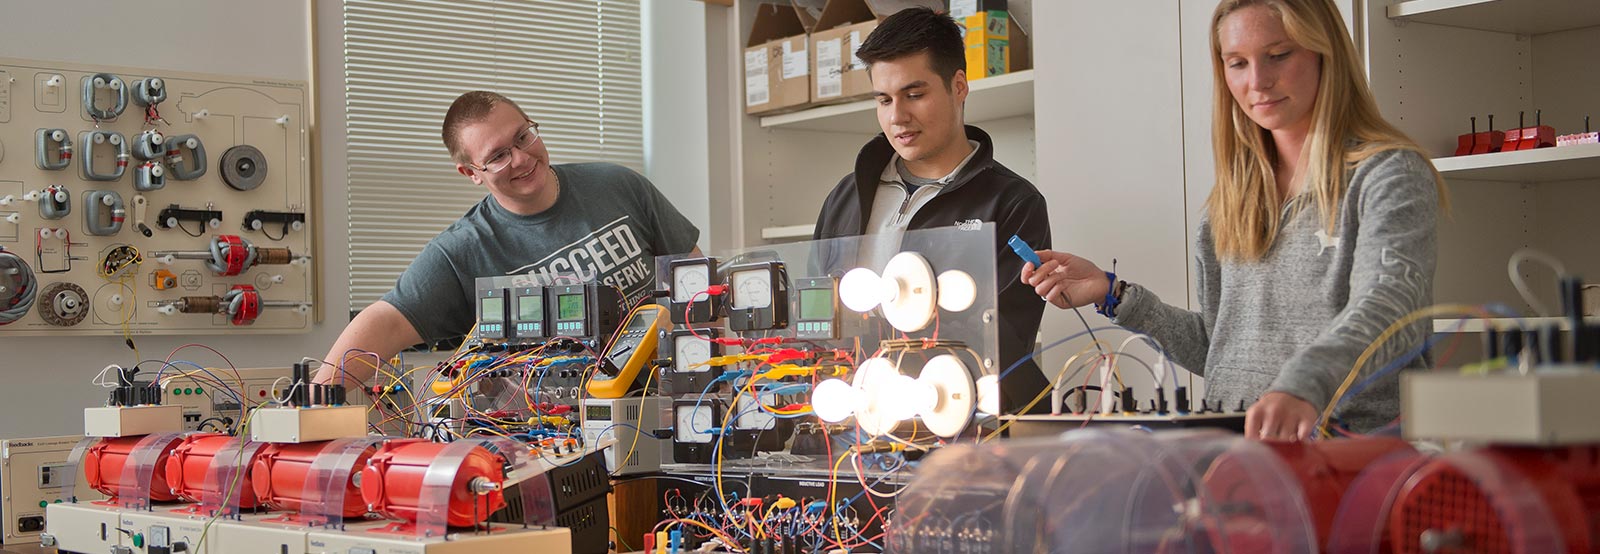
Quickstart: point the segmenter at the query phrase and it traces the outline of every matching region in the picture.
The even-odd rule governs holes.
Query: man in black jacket
[[[1023,263],[1004,243],[1015,233],[1037,249],[1050,248],[1050,230],[1044,198],[1032,184],[995,160],[993,142],[986,132],[963,123],[963,107],[968,92],[963,41],[958,25],[947,15],[924,8],[908,8],[885,19],[855,53],[869,67],[882,134],[875,137],[859,153],[853,173],[844,177],[829,195],[817,220],[815,240],[877,233],[878,239],[863,241],[864,258],[882,265],[884,255],[898,249],[899,239],[908,230],[948,227],[977,220],[995,223],[996,238],[1000,360],[1000,371],[1031,352],[1043,310],[1043,301],[1018,279]],[[1020,410],[1049,385],[1037,365],[1030,360],[1001,380],[1002,410],[1009,414]],[[1049,408],[1042,401],[1034,410]]]

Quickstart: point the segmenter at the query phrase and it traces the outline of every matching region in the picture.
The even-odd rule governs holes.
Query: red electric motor
[[[1366,438],[1331,440],[1311,442],[1266,442],[1267,446],[1273,449],[1298,477],[1315,522],[1319,543],[1327,544],[1333,521],[1346,490],[1366,468],[1379,459],[1399,453],[1411,453],[1415,450],[1401,438]]]
[[[430,465],[449,445],[418,439],[392,441],[384,445],[372,458],[362,473],[361,495],[374,511],[387,517],[418,522],[424,478]],[[479,446],[471,449],[457,467],[450,491],[448,507],[448,525],[452,527],[471,527],[486,521],[491,514],[507,506],[499,486],[504,480],[505,458]],[[480,495],[473,489],[480,483],[497,485]]]
[[[230,483],[212,484],[207,479],[209,470],[218,453],[225,450],[234,456],[241,455],[239,451],[228,447],[236,442],[234,437],[224,434],[205,433],[189,435],[173,450],[171,459],[166,467],[166,479],[178,497],[191,502],[201,502],[205,494],[218,492]],[[260,502],[250,481],[250,469],[253,459],[239,460],[240,474],[235,478],[243,480],[242,492],[237,499],[239,509],[255,509]],[[234,460],[224,460],[223,463],[234,463]],[[247,446],[244,455],[250,455]]]
[[[1397,438],[1361,438],[1305,442],[1262,442],[1296,480],[1304,499],[1310,524],[1315,528],[1317,545],[1324,546],[1328,544],[1332,527],[1341,502],[1348,488],[1370,464],[1387,456],[1415,452],[1408,443]],[[1204,477],[1205,489],[1209,499],[1225,517],[1226,527],[1212,534],[1218,551],[1231,552],[1265,551],[1274,543],[1273,534],[1281,532],[1282,514],[1251,514],[1240,511],[1241,507],[1257,505],[1244,499],[1283,495],[1282,491],[1258,490],[1268,484],[1259,473],[1265,468],[1231,459],[1229,454],[1220,457],[1211,465]]]
[[[1400,485],[1388,517],[1388,537],[1396,554],[1467,552],[1483,554],[1592,553],[1600,546],[1600,468],[1600,446],[1589,445],[1551,448],[1494,447],[1440,456],[1421,466]]]
[[[303,512],[312,506],[307,502],[321,497],[321,492],[308,490],[307,476],[320,455],[338,456],[347,443],[340,440],[299,444],[271,444],[262,448],[252,465],[251,480],[254,493],[268,508]],[[368,443],[348,467],[349,475],[346,479],[341,515],[346,518],[359,517],[368,512],[356,482],[361,469],[376,449],[376,445]]]
[[[95,490],[109,497],[109,502],[113,502],[124,494],[131,494],[134,489],[134,483],[124,482],[124,467],[129,464],[136,448],[148,435],[103,439],[89,448],[85,456],[84,469],[89,486]],[[170,441],[162,441],[149,482],[143,484],[148,488],[150,500],[165,502],[178,500],[168,482],[166,469],[172,450],[183,438],[177,435],[170,435]]]

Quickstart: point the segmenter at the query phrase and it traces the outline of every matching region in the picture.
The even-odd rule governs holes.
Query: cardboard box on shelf
[[[745,94],[746,114],[757,115],[779,113],[801,109],[809,104],[811,76],[809,33],[822,9],[823,0],[793,0],[789,3],[759,5],[744,54]]]
[[[820,16],[812,34],[812,102],[820,104],[830,104],[857,100],[871,95],[872,89],[866,65],[855,57],[855,52],[883,19],[905,8],[921,6],[939,10],[943,10],[943,0],[829,0]]]

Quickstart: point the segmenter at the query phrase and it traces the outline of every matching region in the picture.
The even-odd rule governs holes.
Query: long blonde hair
[[[1357,53],[1341,16],[1331,0],[1224,0],[1213,13],[1210,40],[1214,81],[1213,140],[1217,181],[1206,203],[1212,237],[1219,258],[1258,262],[1272,246],[1280,231],[1280,212],[1285,201],[1276,185],[1274,163],[1277,155],[1270,132],[1255,124],[1233,98],[1226,81],[1219,39],[1219,27],[1226,16],[1250,6],[1266,6],[1279,17],[1290,39],[1321,57],[1320,82],[1312,113],[1312,125],[1306,144],[1306,188],[1312,195],[1328,232],[1334,233],[1341,200],[1347,188],[1347,171],[1377,153],[1398,149],[1416,151],[1426,159],[1428,154],[1407,136],[1382,118],[1358,61]],[[1445,205],[1444,180],[1433,170],[1441,207]]]

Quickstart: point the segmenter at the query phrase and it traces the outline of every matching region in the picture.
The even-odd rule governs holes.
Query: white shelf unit
[[[814,235],[815,224],[800,224],[795,225],[772,227],[766,227],[762,229],[761,236],[762,240],[775,241],[784,241],[807,240]]]
[[[1552,324],[1558,324],[1562,330],[1570,329],[1565,317],[1530,317],[1528,318],[1484,318],[1434,319],[1434,333],[1482,333],[1488,328],[1508,329],[1520,327],[1527,329],[1539,329]],[[1600,323],[1600,317],[1586,317],[1585,321],[1589,324],[1595,324]]]
[[[843,177],[852,172],[859,149],[880,132],[872,99],[818,107],[781,115],[753,116],[743,113],[742,51],[760,0],[735,0],[726,28],[707,33],[709,55],[727,61],[729,71],[709,76],[712,88],[729,88],[722,102],[713,101],[712,110],[727,110],[726,152],[713,155],[713,213],[730,212],[727,223],[713,222],[712,250],[808,240],[824,199]],[[966,108],[966,122],[984,129],[995,141],[997,160],[1027,179],[1035,178],[1035,156],[1033,70],[973,80]],[[724,146],[713,126],[712,148]],[[728,198],[725,207],[716,205],[718,195]],[[714,174],[726,170],[725,184]],[[725,159],[727,169],[717,167]],[[1021,4],[1030,0],[1011,0]]]
[[[1434,164],[1447,181],[1487,181],[1507,183],[1585,181],[1600,180],[1600,144],[1583,144],[1574,146],[1440,158],[1434,159]]]
[[[971,81],[965,120],[970,124],[980,124],[984,122],[1017,117],[1032,117],[1034,104],[1033,71],[1029,70]],[[876,117],[876,99],[867,99],[848,103],[817,107],[797,112],[759,118],[761,127],[865,134],[870,135],[880,132]]]
[[[1600,25],[1600,10],[1592,0],[1409,0],[1389,5],[1385,12],[1390,19],[1486,31],[1527,35],[1538,35]]]
[[[1531,127],[1537,110],[1558,135],[1582,132],[1585,115],[1600,117],[1600,70],[1592,53],[1600,49],[1600,4],[1589,0],[1364,0],[1362,13],[1369,78],[1383,114],[1427,150],[1447,183],[1451,211],[1441,219],[1434,301],[1442,303],[1502,303],[1529,311],[1506,276],[1505,262],[1517,248],[1534,247],[1562,259],[1570,272],[1600,283],[1600,260],[1593,247],[1600,239],[1600,220],[1592,211],[1600,202],[1600,144],[1453,157],[1458,135],[1470,132],[1469,117],[1477,117],[1479,131],[1487,130],[1487,116],[1494,114],[1496,131],[1516,128],[1520,111]],[[1519,268],[1535,293],[1549,305],[1557,303],[1553,273],[1531,262]],[[1452,320],[1437,320],[1436,331],[1456,327]]]

